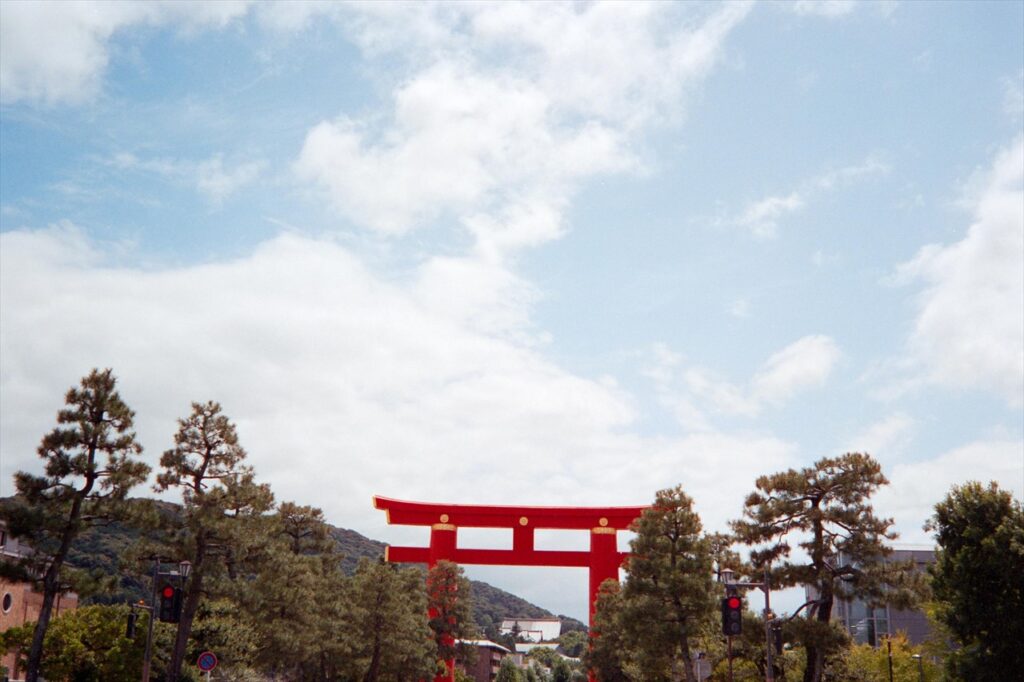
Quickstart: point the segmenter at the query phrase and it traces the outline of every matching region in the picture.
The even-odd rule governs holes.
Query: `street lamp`
[[[918,654],[913,654],[911,658],[917,660],[919,671],[919,682],[924,682],[923,665],[923,659],[922,655]]]

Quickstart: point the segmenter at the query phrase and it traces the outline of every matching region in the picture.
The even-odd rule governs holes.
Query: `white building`
[[[524,618],[507,618],[502,621],[500,628],[501,634],[516,634],[530,642],[550,642],[559,638],[561,629],[561,621],[557,618],[528,619]]]

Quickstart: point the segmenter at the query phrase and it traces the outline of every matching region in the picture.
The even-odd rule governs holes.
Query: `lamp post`
[[[156,603],[157,601],[158,577],[175,577],[181,580],[182,586],[189,575],[191,570],[191,562],[185,560],[177,562],[177,569],[161,573],[160,568],[162,563],[171,563],[171,560],[157,556],[145,557],[153,561],[151,602],[148,607],[140,604],[138,608],[145,608],[150,612],[144,654],[142,674],[142,682],[149,682],[151,671],[153,628],[157,615]]]
[[[919,671],[919,682],[924,682],[923,663],[923,658],[921,654],[913,654],[911,658],[917,660]]]

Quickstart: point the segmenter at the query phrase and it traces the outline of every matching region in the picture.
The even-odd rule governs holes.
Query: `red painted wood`
[[[614,507],[565,507],[468,505],[414,502],[374,496],[374,507],[388,513],[388,523],[402,525],[431,525],[439,523],[442,514],[448,517],[447,523],[460,527],[495,528],[520,528],[520,519],[526,516],[528,528],[586,530],[600,526],[600,519],[606,519],[608,528],[624,530],[641,514],[646,506]]]
[[[535,550],[527,551],[459,548],[446,557],[441,557],[459,564],[472,565],[540,566],[590,568],[592,564],[590,551]],[[430,550],[426,548],[399,546],[388,546],[388,560],[397,563],[431,563]],[[613,560],[620,565],[629,554],[616,551]],[[614,535],[600,536],[614,540]]]

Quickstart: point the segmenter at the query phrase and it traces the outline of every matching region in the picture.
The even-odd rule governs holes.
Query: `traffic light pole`
[[[765,598],[765,606],[763,614],[765,623],[766,647],[766,671],[765,678],[766,682],[774,682],[772,639],[771,625],[772,621],[772,614],[770,608],[770,566],[766,565],[764,569],[764,578],[762,582],[731,582],[732,570],[722,570],[721,575],[725,578],[724,583],[727,588],[757,588],[763,591]],[[731,636],[729,641],[731,653]],[[729,662],[731,667],[731,654]]]

